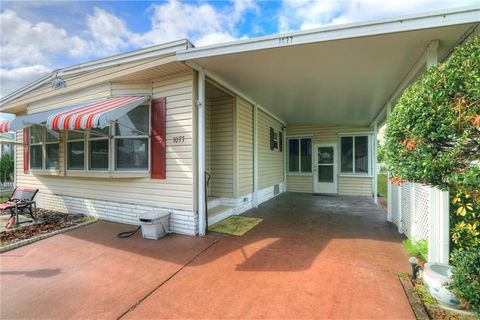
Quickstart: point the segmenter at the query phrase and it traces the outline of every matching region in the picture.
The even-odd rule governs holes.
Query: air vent
[[[279,184],[275,184],[277,185],[274,185],[274,195],[278,195],[280,192],[280,188]]]

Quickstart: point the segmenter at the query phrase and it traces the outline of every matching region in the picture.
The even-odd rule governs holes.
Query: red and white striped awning
[[[65,110],[49,115],[46,121],[47,128],[54,130],[69,130],[78,129],[103,128],[109,125],[111,121],[114,121],[141,104],[150,99],[149,96],[141,95],[143,96],[126,96],[109,98],[101,101],[87,103],[69,110]]]
[[[10,125],[12,121],[13,120],[1,120],[0,123],[0,133],[5,133],[10,131]]]

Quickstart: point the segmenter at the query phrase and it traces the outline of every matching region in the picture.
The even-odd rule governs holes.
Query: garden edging
[[[66,228],[54,231],[49,233],[36,236],[32,238],[19,241],[5,246],[0,248],[0,253],[2,253],[18,248],[22,247],[27,245],[44,239],[76,229],[97,222],[98,220],[95,220],[97,219],[85,222]]]

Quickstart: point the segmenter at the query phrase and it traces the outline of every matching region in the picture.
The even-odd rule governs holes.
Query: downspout
[[[198,68],[198,98],[197,102],[198,112],[198,134],[198,171],[197,169],[198,177],[198,199],[197,197],[198,205],[198,211],[199,225],[198,234],[203,237],[207,231],[207,223],[206,200],[206,190],[205,167],[205,73],[203,68]]]
[[[393,201],[393,194],[392,190],[391,176],[390,171],[387,171],[387,202],[388,200],[387,209],[387,221],[392,222]],[[388,120],[390,119],[391,109],[391,103],[387,103],[387,126],[388,124]]]

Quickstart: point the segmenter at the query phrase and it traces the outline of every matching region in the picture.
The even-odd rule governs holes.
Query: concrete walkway
[[[370,199],[351,197],[323,197],[307,195],[285,194],[246,214],[265,218],[260,225],[242,237],[213,234],[203,238],[171,235],[160,241],[146,241],[137,236],[127,239],[115,239],[115,233],[129,228],[113,223],[101,222],[12,251],[1,255],[1,318],[126,318],[130,319],[187,318],[294,318],[414,319],[414,317],[400,283],[393,274],[397,271],[408,271],[407,257],[401,249],[401,238],[393,227],[386,223],[383,209],[372,204]]]

